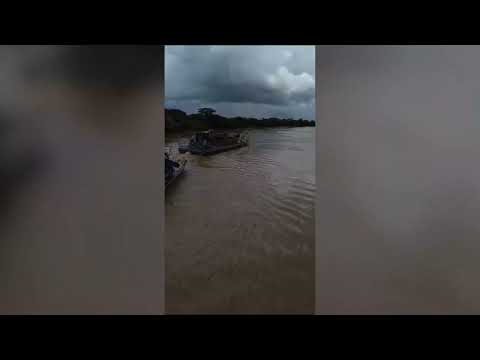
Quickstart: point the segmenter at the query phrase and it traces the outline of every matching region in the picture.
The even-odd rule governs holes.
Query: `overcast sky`
[[[214,107],[219,114],[227,116],[276,117],[288,117],[314,120],[315,76],[315,46],[167,46],[165,52],[166,71],[165,76],[166,108],[180,109],[188,113],[196,112],[199,107]]]

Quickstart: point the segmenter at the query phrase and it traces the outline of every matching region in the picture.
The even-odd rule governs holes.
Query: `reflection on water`
[[[314,128],[250,130],[250,143],[248,147],[208,157],[189,156],[187,171],[166,193],[166,231],[167,235],[166,254],[166,313],[314,313]],[[184,134],[166,138],[167,146],[174,149],[178,143],[188,140]]]

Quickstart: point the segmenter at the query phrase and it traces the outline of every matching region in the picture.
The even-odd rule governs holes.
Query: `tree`
[[[211,108],[199,108],[197,112],[205,118],[210,118],[215,112],[216,114],[216,110]]]

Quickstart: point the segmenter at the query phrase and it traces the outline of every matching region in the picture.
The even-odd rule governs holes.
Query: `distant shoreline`
[[[211,129],[221,129],[225,130],[236,129],[259,128],[298,127],[315,127],[315,121],[299,119],[298,120],[273,118],[262,119],[238,117],[229,118],[214,114],[207,117],[197,114],[187,114],[181,110],[171,109],[165,109],[165,128],[166,132],[200,131]]]
[[[303,128],[298,126],[273,126],[271,127],[253,127],[231,128],[215,128],[215,130],[224,131],[230,131],[237,132],[253,130],[265,130],[265,131],[277,129],[277,130],[286,129]],[[200,130],[184,129],[174,129],[172,130],[167,130],[165,134],[169,139],[175,138],[179,136],[184,137],[190,137],[196,134]]]

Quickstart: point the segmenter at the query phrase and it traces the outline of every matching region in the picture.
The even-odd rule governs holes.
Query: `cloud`
[[[315,87],[315,82],[312,76],[304,72],[300,74],[296,75],[290,72],[285,66],[278,67],[277,73],[268,76],[267,81],[271,88],[280,91],[286,97],[300,100],[304,99],[306,102],[310,98]]]
[[[226,109],[225,115],[239,115],[264,116],[277,116],[281,114],[294,117],[313,118],[315,89],[314,70],[314,46],[166,46],[166,93],[167,107],[182,105],[185,112],[200,105]],[[229,107],[234,112],[228,112]]]

